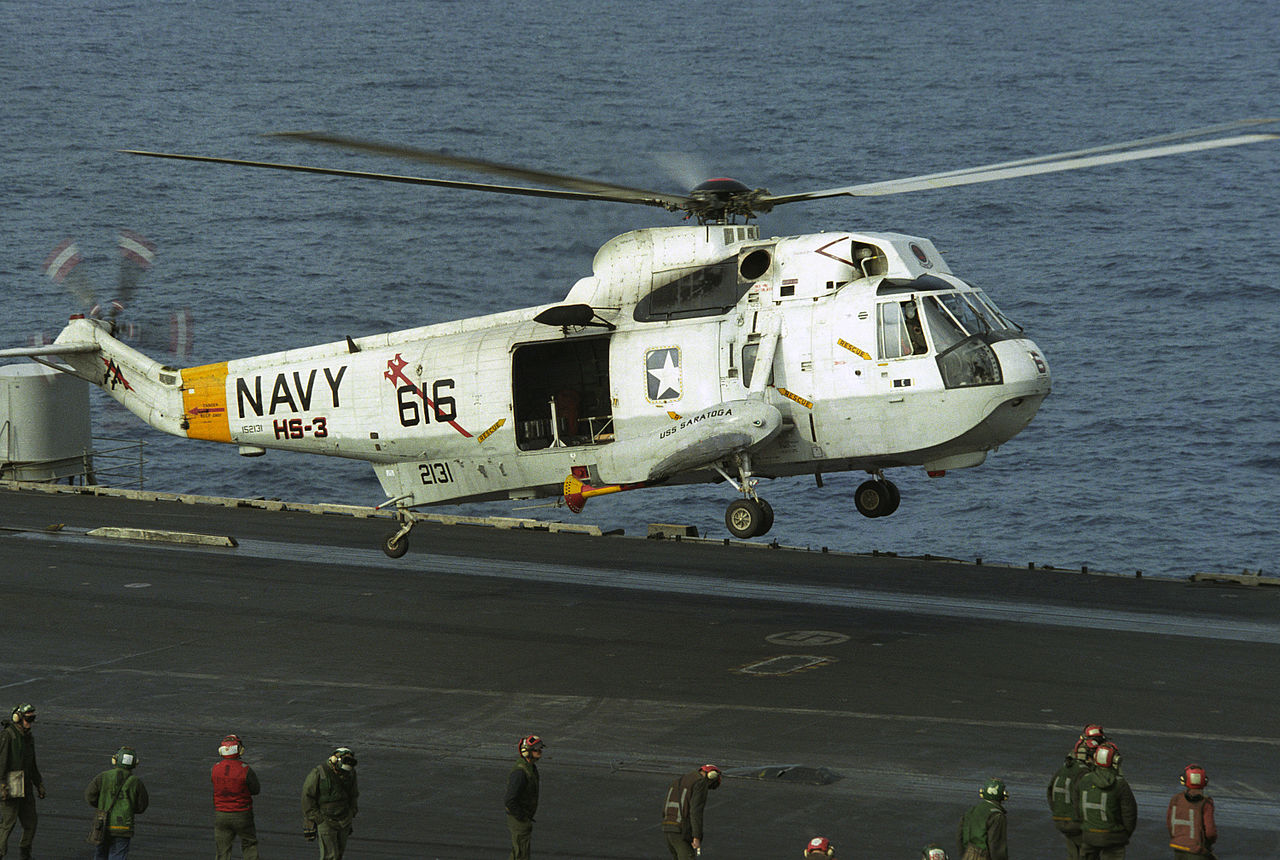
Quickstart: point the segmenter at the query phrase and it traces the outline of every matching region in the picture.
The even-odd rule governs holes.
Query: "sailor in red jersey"
[[[252,796],[260,792],[260,784],[252,768],[241,761],[244,748],[241,739],[236,734],[229,734],[222,741],[218,751],[222,760],[213,766],[211,776],[213,787],[215,814],[214,830],[217,860],[230,860],[235,839],[240,837],[243,860],[258,860],[257,835],[254,821]]]
[[[1170,836],[1170,845],[1176,858],[1187,860],[1191,858],[1214,858],[1212,848],[1217,836],[1214,814],[1214,803],[1211,797],[1204,795],[1203,791],[1208,782],[1204,768],[1195,763],[1185,767],[1181,780],[1185,790],[1173,796],[1167,809],[1167,823]]]

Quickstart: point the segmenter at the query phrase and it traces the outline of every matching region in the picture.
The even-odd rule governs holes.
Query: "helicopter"
[[[1185,131],[959,170],[796,193],[776,194],[727,178],[710,179],[686,193],[660,192],[445,153],[315,132],[283,132],[281,138],[520,180],[510,185],[143,150],[122,150],[125,154],[505,194],[645,205],[680,214],[690,223],[633,230],[607,241],[561,302],[182,369],[159,363],[118,339],[114,320],[73,315],[53,344],[0,350],[0,357],[28,357],[98,385],[149,425],[177,436],[237,445],[242,456],[282,449],[370,461],[399,523],[380,546],[392,558],[405,554],[419,507],[459,502],[552,498],[577,513],[593,497],[662,485],[722,481],[734,489],[724,523],[740,540],[767,534],[774,511],[758,490],[761,479],[860,471],[869,475],[853,493],[856,510],[873,519],[896,511],[901,495],[885,470],[920,466],[931,476],[978,465],[1030,423],[1053,386],[1044,351],[982,290],[955,276],[930,239],[895,232],[841,230],[786,237],[762,237],[756,219],[779,205],[831,197],[891,195],[1271,141],[1280,134],[1254,130],[1279,118],[1251,118]]]

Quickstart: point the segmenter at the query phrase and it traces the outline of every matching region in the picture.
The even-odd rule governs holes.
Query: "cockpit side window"
[[[878,305],[878,336],[879,358],[884,359],[926,354],[928,349],[919,315],[919,310],[913,297],[904,301],[883,302]]]

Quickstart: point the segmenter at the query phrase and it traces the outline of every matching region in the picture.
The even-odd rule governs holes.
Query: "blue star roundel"
[[[665,401],[679,399],[682,395],[682,374],[679,347],[663,347],[647,350],[646,357],[647,398],[651,401]]]

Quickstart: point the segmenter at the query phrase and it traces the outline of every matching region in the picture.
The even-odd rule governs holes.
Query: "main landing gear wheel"
[[[900,494],[895,484],[886,479],[864,481],[857,489],[854,496],[855,505],[858,511],[865,516],[871,518],[887,516],[896,511],[900,502]]]
[[[745,539],[762,535],[768,532],[773,523],[773,511],[770,505],[763,500],[746,498],[733,501],[728,507],[725,518],[728,529],[736,538]]]
[[[400,531],[388,533],[384,538],[381,544],[383,550],[390,558],[400,558],[407,552],[409,543],[407,534],[402,535]]]

